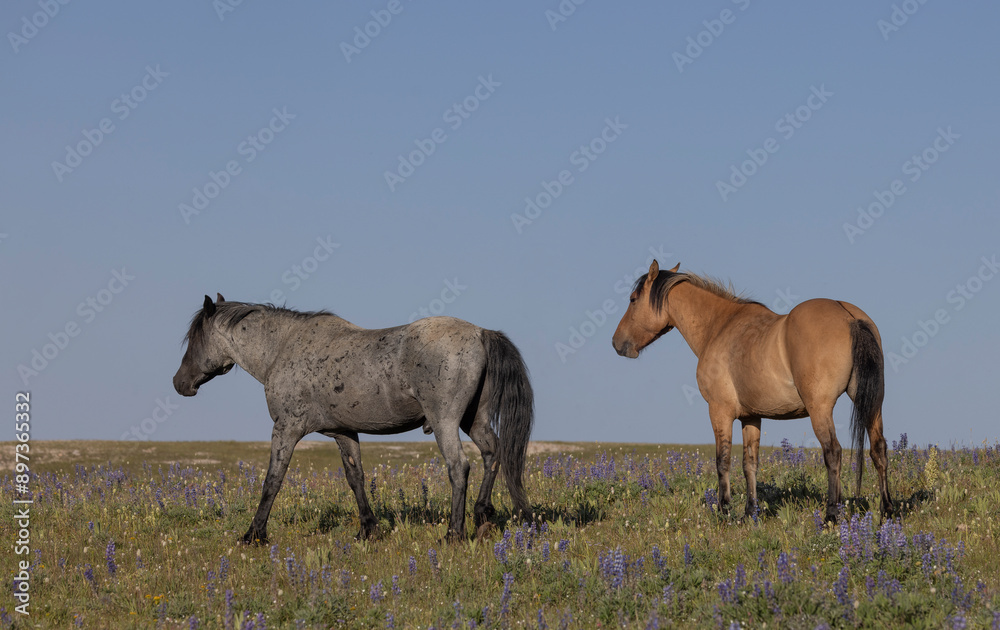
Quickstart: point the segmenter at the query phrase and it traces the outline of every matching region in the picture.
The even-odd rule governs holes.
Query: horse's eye
[[[633,296],[630,296],[630,303],[634,303],[636,300],[637,299]]]

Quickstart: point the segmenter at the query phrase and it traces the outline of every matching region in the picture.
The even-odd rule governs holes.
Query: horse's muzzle
[[[639,352],[632,343],[628,341],[624,341],[619,345],[613,342],[613,346],[619,356],[633,359],[639,357]]]

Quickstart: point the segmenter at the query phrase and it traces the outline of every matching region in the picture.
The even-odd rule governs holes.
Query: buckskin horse
[[[879,332],[871,319],[859,308],[842,300],[812,299],[795,306],[787,315],[778,315],[760,303],[740,297],[716,281],[673,269],[661,272],[655,259],[647,272],[635,281],[628,306],[611,340],[618,355],[633,358],[654,341],[676,327],[697,357],[697,383],[707,403],[715,437],[720,509],[727,510],[731,499],[729,472],[733,421],[741,420],[743,443],[743,469],[747,484],[747,516],[757,511],[756,474],[762,417],[781,420],[810,417],[828,471],[827,520],[836,520],[840,496],[841,447],[835,432],[832,411],[839,396],[845,391],[854,403],[850,428],[856,460],[857,492],[860,496],[866,432],[870,442],[870,456],[877,472],[882,514],[887,517],[894,512],[887,481],[887,446],[883,435],[884,361]]]
[[[505,335],[450,317],[429,317],[404,326],[376,330],[364,329],[328,312],[300,312],[270,305],[228,302],[220,294],[215,303],[206,295],[203,306],[194,316],[186,335],[187,349],[173,381],[177,393],[194,397],[200,386],[238,365],[264,385],[268,409],[273,421],[270,460],[259,506],[242,542],[261,544],[267,541],[267,523],[271,507],[288,468],[295,445],[307,434],[317,432],[337,440],[346,477],[358,503],[360,524],[359,538],[369,538],[378,524],[366,497],[358,433],[393,434],[421,427],[434,434],[445,461],[453,491],[448,540],[465,539],[465,500],[470,465],[460,443],[459,428],[466,432],[482,453],[484,476],[473,512],[477,529],[495,513],[491,495],[498,468],[503,470],[515,513],[531,514],[522,480],[526,450],[533,421],[533,393],[520,352]]]

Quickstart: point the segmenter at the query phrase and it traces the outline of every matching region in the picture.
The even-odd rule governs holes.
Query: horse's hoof
[[[268,540],[266,533],[258,533],[251,530],[244,535],[241,540],[242,544],[256,546],[261,546],[267,544]]]

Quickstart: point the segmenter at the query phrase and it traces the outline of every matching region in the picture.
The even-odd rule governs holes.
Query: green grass
[[[733,450],[733,515],[720,515],[711,505],[717,484],[713,447],[551,443],[529,458],[525,481],[531,502],[545,525],[523,526],[509,520],[510,502],[501,481],[496,485],[494,529],[482,540],[473,539],[472,506],[481,476],[481,461],[472,450],[466,543],[444,544],[451,489],[435,443],[363,443],[366,485],[381,528],[375,540],[355,541],[358,523],[355,501],[341,470],[339,453],[333,441],[301,443],[268,522],[271,546],[247,547],[238,543],[256,508],[270,450],[267,443],[31,442],[31,556],[14,555],[12,443],[0,444],[0,465],[5,466],[0,533],[8,543],[5,565],[13,580],[16,560],[31,559],[31,617],[12,613],[16,603],[8,593],[1,601],[0,627],[185,628],[242,628],[262,614],[267,628],[386,628],[391,618],[396,628],[497,628],[694,627],[815,628],[954,627],[960,617],[971,627],[995,627],[1000,601],[997,565],[1000,516],[1000,447],[957,450],[902,449],[890,453],[890,485],[904,512],[900,520],[880,530],[894,542],[880,545],[874,477],[867,465],[862,496],[854,497],[848,452],[844,457],[845,513],[839,525],[816,526],[826,492],[826,474],[816,450],[764,449],[757,482],[763,509],[758,519],[739,520],[746,497],[737,448]],[[113,540],[115,572],[108,565],[108,547]]]

